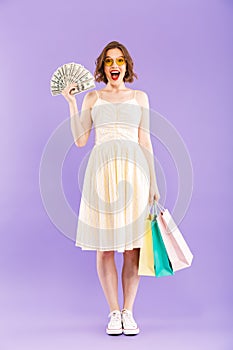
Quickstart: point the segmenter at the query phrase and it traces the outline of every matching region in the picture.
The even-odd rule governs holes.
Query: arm
[[[82,105],[81,113],[80,117],[75,96],[70,94],[71,89],[72,89],[74,84],[70,84],[72,85],[66,87],[63,91],[63,95],[68,102],[69,106],[71,131],[74,139],[75,144],[79,147],[83,147],[86,144],[90,134],[92,126],[91,109],[92,104],[93,100],[93,92],[90,92],[85,95]]]
[[[155,170],[153,149],[150,136],[150,113],[149,102],[147,94],[144,92],[140,91],[140,95],[138,92],[138,98],[140,106],[141,104],[142,110],[142,114],[140,124],[138,130],[138,137],[139,143],[144,153],[148,163],[150,174],[150,201],[151,205],[154,197],[158,201],[160,197],[158,189]]]

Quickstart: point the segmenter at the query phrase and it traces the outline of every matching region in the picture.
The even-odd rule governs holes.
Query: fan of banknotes
[[[53,96],[61,94],[61,93],[66,86],[71,83],[76,83],[77,85],[71,92],[72,95],[74,95],[93,88],[95,87],[94,77],[83,65],[73,62],[62,65],[53,73],[50,83],[50,91]]]

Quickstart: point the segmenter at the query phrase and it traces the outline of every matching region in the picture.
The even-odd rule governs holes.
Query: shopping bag
[[[141,249],[140,247],[139,265],[138,270],[138,275],[151,276],[155,276],[154,261],[153,248],[152,235],[151,224],[152,218],[152,214],[150,213],[149,212],[148,216],[145,221],[145,232],[143,238],[143,245]]]
[[[174,274],[171,263],[168,256],[160,231],[157,220],[157,212],[152,214],[150,212],[145,221],[145,233],[143,239],[143,245],[140,250],[139,263],[138,274],[140,275],[160,277]],[[156,208],[153,204],[153,209]]]
[[[160,230],[157,219],[158,217],[156,214],[155,216],[151,223],[152,225],[151,229],[152,229],[153,252],[154,256],[154,263],[155,273],[156,277],[160,277],[165,276],[172,275],[174,274],[171,263],[168,256]]]
[[[170,213],[168,209],[165,209],[162,205],[157,202],[157,205],[160,211],[157,221],[166,249],[167,253],[172,265],[173,271],[176,271],[190,266],[193,259],[193,255],[185,240]]]

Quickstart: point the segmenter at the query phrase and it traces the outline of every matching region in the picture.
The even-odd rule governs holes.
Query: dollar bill
[[[76,87],[74,92],[72,93],[75,94],[80,93],[84,91],[88,90],[95,87],[95,83],[94,80],[89,80],[91,81],[85,81],[76,85],[78,86]]]
[[[93,75],[82,65],[74,62],[70,62],[63,65],[57,68],[57,69],[53,74],[50,81],[50,91],[53,96],[61,94],[65,87],[72,83],[76,83],[78,85],[72,93],[73,94],[81,93],[81,92],[95,87],[95,83]]]

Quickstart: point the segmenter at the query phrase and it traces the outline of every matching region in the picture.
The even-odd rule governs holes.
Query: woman
[[[123,334],[132,335],[140,333],[133,316],[133,307],[139,283],[138,268],[139,256],[143,233],[144,221],[148,212],[148,206],[153,204],[154,200],[158,201],[160,197],[157,185],[154,167],[153,151],[149,131],[149,104],[147,95],[144,91],[128,89],[124,83],[132,83],[137,76],[133,70],[133,61],[126,47],[117,41],[112,41],[104,48],[96,61],[95,80],[107,84],[102,90],[89,91],[84,97],[80,118],[78,111],[76,100],[72,92],[76,84],[72,83],[64,89],[62,93],[69,104],[71,120],[71,128],[75,144],[79,147],[85,146],[88,140],[92,126],[94,123],[96,140],[95,145],[90,155],[84,179],[78,222],[76,245],[83,249],[96,250],[97,254],[97,271],[110,311],[109,315],[110,319],[106,330],[107,334]],[[124,257],[122,272],[122,282],[124,301],[122,311],[118,302],[118,278],[114,255],[115,251],[122,252]]]

